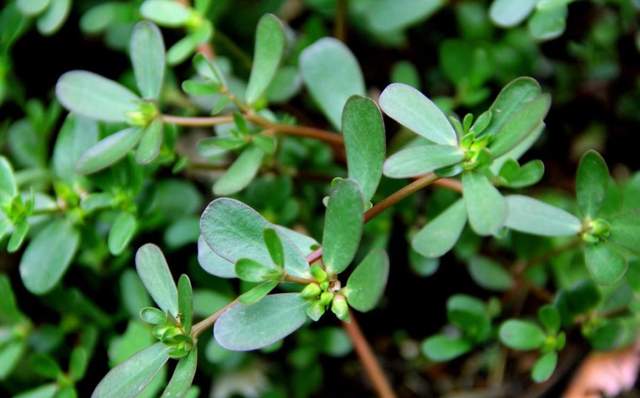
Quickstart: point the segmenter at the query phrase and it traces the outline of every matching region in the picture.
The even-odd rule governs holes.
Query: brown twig
[[[347,22],[348,4],[348,0],[337,0],[336,9],[336,13],[334,29],[334,36],[339,40],[346,43],[347,29]]]

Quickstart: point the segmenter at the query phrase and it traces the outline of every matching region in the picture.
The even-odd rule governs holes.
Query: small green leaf
[[[623,212],[612,218],[610,224],[611,230],[609,238],[609,241],[630,251],[637,255],[640,255],[640,216],[638,208],[631,211]]]
[[[273,79],[276,73],[285,50],[286,42],[286,38],[283,26],[279,19],[272,14],[266,14],[259,20],[256,33],[253,64],[245,96],[247,103],[252,104],[256,102],[263,94]]]
[[[159,154],[164,140],[164,129],[161,119],[156,119],[152,121],[150,125],[145,128],[140,139],[139,145],[136,152],[136,161],[140,164],[148,164],[155,160]]]
[[[50,0],[17,0],[16,3],[18,10],[22,13],[27,16],[34,16],[39,14],[43,12],[50,4]]]
[[[13,168],[11,164],[4,156],[0,156],[0,201],[3,202],[8,201],[14,198],[18,193],[17,185],[15,179]]]
[[[89,354],[86,348],[82,347],[75,347],[71,352],[69,363],[69,376],[72,380],[77,381],[81,380],[84,376],[86,372],[90,358]]]
[[[512,27],[517,25],[523,21],[531,12],[534,8],[538,0],[521,0],[517,1],[509,0],[494,0],[491,5],[489,11],[489,16],[493,22],[502,27]]]
[[[30,359],[30,368],[38,375],[44,378],[51,379],[55,379],[59,376],[62,375],[63,371],[58,364],[52,357],[47,354],[39,353],[33,354]]]
[[[491,331],[490,319],[488,315],[487,307],[484,302],[474,297],[463,294],[456,294],[447,299],[447,317],[450,322],[464,332],[465,336],[475,341],[482,341],[486,339]]]
[[[5,325],[10,325],[19,321],[22,316],[16,304],[16,298],[10,283],[9,277],[5,274],[0,274],[0,289],[3,293],[0,297],[0,322]]]
[[[382,116],[375,102],[368,98],[357,96],[351,96],[346,103],[342,115],[342,128],[347,158],[348,176],[360,184],[365,201],[371,200],[380,182],[385,154],[385,132]]]
[[[389,35],[393,35],[409,26],[417,23],[428,18],[447,3],[445,0],[379,0],[364,9],[366,20],[372,29],[382,36]]]
[[[13,398],[57,398],[60,388],[57,383],[49,383],[51,384],[46,384],[27,391],[13,396]]]
[[[550,378],[556,368],[558,356],[556,352],[552,351],[545,354],[538,359],[535,363],[531,374],[534,381],[538,383],[542,383]]]
[[[411,86],[399,83],[393,83],[385,88],[380,96],[379,103],[384,113],[402,125],[413,131],[417,134],[437,144],[453,146],[457,146],[457,137],[455,131],[442,111],[430,100],[420,92]]]
[[[280,268],[284,268],[284,251],[282,243],[278,235],[274,229],[270,228],[266,228],[263,232],[264,241],[273,262],[276,265]]]
[[[541,40],[550,40],[559,37],[565,31],[568,8],[566,4],[562,3],[553,7],[543,8],[544,9],[538,8],[528,22],[528,28],[529,32],[534,39]]]
[[[178,305],[178,295],[176,286],[165,258],[160,248],[153,244],[148,243],[139,248],[136,254],[135,262],[137,271],[148,292],[159,307],[176,318],[179,312]]]
[[[27,346],[25,340],[21,339],[13,339],[0,345],[0,380],[4,380],[8,378],[17,366],[26,350]]]
[[[112,122],[128,122],[127,113],[136,110],[140,100],[134,93],[117,83],[94,73],[85,71],[71,71],[64,74],[60,77],[56,85],[56,95],[61,104],[70,111],[94,119]]]
[[[42,15],[40,15],[36,23],[38,31],[44,35],[50,35],[56,32],[62,25],[66,19],[71,9],[71,0],[50,0],[50,4]]]
[[[122,130],[103,139],[83,153],[77,163],[76,168],[79,173],[84,174],[91,174],[113,165],[129,153],[140,140],[143,134],[144,130],[137,127],[133,127]]]
[[[541,307],[538,312],[538,318],[545,329],[548,333],[555,334],[559,331],[561,324],[561,319],[560,314],[558,310],[553,304],[548,304]]]
[[[153,307],[145,307],[140,310],[140,317],[142,321],[151,325],[157,325],[164,324],[167,320],[167,314],[163,311],[157,308]]]
[[[504,321],[499,330],[499,335],[501,342],[510,348],[517,350],[532,350],[540,348],[544,344],[546,337],[541,328],[533,322],[514,319]]]
[[[181,3],[173,0],[147,0],[141,5],[140,12],[144,18],[151,20],[162,26],[171,27],[180,27],[187,23],[191,15],[190,10]]]
[[[469,271],[473,279],[477,284],[486,289],[496,291],[505,291],[511,288],[514,282],[509,272],[496,262],[488,258],[479,256],[474,256],[469,263]]]
[[[539,160],[534,160],[529,162],[522,166],[521,167],[515,159],[509,159],[501,166],[499,174],[500,178],[504,181],[502,184],[511,188],[522,188],[533,185],[541,179],[544,173],[544,163]]]
[[[442,145],[436,145],[425,143],[420,143],[401,150],[389,157],[384,164],[384,175],[391,178],[402,178],[413,177],[425,174],[432,171],[458,163],[464,159],[464,152],[456,146]]]
[[[353,259],[358,248],[362,234],[364,205],[362,195],[358,184],[352,180],[346,179],[336,179],[332,184],[332,189],[326,210],[322,243],[323,247],[323,261],[328,271],[335,273],[340,273],[348,266]]]
[[[466,353],[471,350],[472,346],[471,342],[461,337],[455,337],[444,335],[434,335],[425,340],[422,345],[422,350],[423,354],[433,361],[438,362],[445,362],[456,358]]]
[[[122,253],[133,237],[137,228],[137,220],[135,216],[128,212],[120,212],[114,221],[108,237],[108,246],[111,254],[118,255]]]
[[[233,351],[247,351],[266,347],[280,340],[293,332],[303,325],[307,318],[305,309],[308,304],[298,293],[285,293],[267,296],[257,303],[252,305],[236,304],[227,310],[216,322],[214,328],[214,337],[220,346]]]
[[[91,396],[93,398],[111,398],[115,397],[124,398],[133,398],[139,395],[142,390],[149,384],[169,359],[169,353],[170,347],[159,342],[139,352],[127,360],[111,370],[100,382],[96,387]]]
[[[456,243],[467,221],[467,214],[463,198],[459,200],[452,205],[426,225],[413,237],[411,245],[415,251],[424,256],[429,258],[440,257],[449,251]]]
[[[193,382],[197,367],[197,349],[194,348],[188,355],[179,361],[167,386],[162,394],[161,398],[183,398]]]
[[[365,86],[362,72],[357,60],[351,52],[341,41],[331,38],[322,38],[304,50],[299,59],[300,68],[304,81],[312,96],[328,119],[336,128],[340,129],[342,112],[345,104],[352,95],[365,95]],[[336,68],[337,64],[341,67]]]
[[[156,100],[159,98],[164,78],[165,64],[165,48],[161,32],[155,24],[145,21],[141,21],[135,25],[130,41],[129,51],[137,84],[143,98]]]
[[[216,181],[213,187],[214,194],[221,196],[226,195],[230,195],[238,192],[245,188],[253,179],[256,175],[262,163],[264,156],[264,152],[258,147],[252,145],[243,150],[241,154],[222,177]]]
[[[235,273],[237,277],[245,281],[252,282],[261,282],[272,279],[274,269],[251,259],[242,258],[237,261],[235,265]]]
[[[510,195],[505,198],[507,205],[507,215],[504,226],[522,232],[543,236],[570,236],[579,234],[582,227],[581,221],[577,218],[564,210],[545,203],[541,201],[522,195]]]
[[[261,300],[276,287],[280,283],[277,281],[265,281],[260,283],[248,291],[239,296],[238,299],[241,304],[248,305],[255,304]]]
[[[627,263],[623,256],[614,248],[610,244],[604,243],[599,243],[595,244],[586,244],[584,250],[585,262],[588,269],[596,283],[603,285],[611,285],[615,283],[623,277],[627,269]]]
[[[186,334],[190,334],[192,325],[193,315],[193,293],[191,283],[189,277],[183,273],[178,280],[178,306],[180,317],[180,322]]]
[[[389,260],[385,251],[381,249],[373,249],[358,265],[349,277],[346,286],[347,291],[346,295],[349,305],[359,311],[364,312],[372,310],[376,305],[384,292],[388,278],[389,268]]]
[[[25,287],[33,294],[41,295],[52,289],[59,281],[71,263],[80,242],[80,237],[78,232],[71,223],[63,219],[59,219],[50,223],[37,234],[27,247],[20,261],[20,274]]]
[[[69,114],[65,120],[56,140],[53,155],[53,168],[57,176],[67,181],[72,181],[78,176],[76,172],[76,165],[82,154],[97,143],[99,138],[99,131],[97,121],[73,114]]]
[[[13,253],[17,251],[21,246],[25,239],[30,229],[30,226],[26,218],[19,220],[14,227],[14,230],[7,244],[7,250],[9,253]]]
[[[480,235],[488,235],[496,233],[499,228],[503,226],[507,213],[506,201],[485,175],[479,171],[467,172],[462,174],[463,196],[469,218],[469,222],[473,230]]]
[[[576,194],[578,206],[583,216],[593,218],[597,215],[605,199],[609,180],[609,172],[606,163],[600,154],[593,150],[584,153],[580,161],[576,177]]]

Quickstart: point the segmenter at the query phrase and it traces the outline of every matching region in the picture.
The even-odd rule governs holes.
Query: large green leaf
[[[422,351],[430,360],[438,362],[443,362],[451,360],[462,355],[471,350],[472,346],[471,342],[463,338],[444,335],[434,335],[425,340],[422,345]]]
[[[582,223],[578,218],[562,209],[553,206],[532,198],[521,195],[510,195],[505,198],[507,205],[507,216],[505,222],[506,227],[522,232],[543,236],[568,236],[580,234]]]
[[[144,388],[152,381],[155,376],[162,368],[168,360],[170,347],[159,342],[139,352],[127,360],[111,370],[100,382],[96,387],[91,396],[93,398],[136,398]]]
[[[130,41],[130,46],[129,50],[137,85],[143,97],[147,99],[158,99],[160,94],[164,78],[165,66],[165,48],[161,32],[155,24],[145,21],[141,21],[135,25]]]
[[[349,179],[336,179],[332,184],[332,189],[326,211],[322,242],[323,248],[323,262],[329,272],[340,273],[349,265],[355,255],[359,245],[362,233],[364,207],[362,194],[357,183]]]
[[[365,95],[365,85],[361,70],[357,60],[348,48],[341,42],[332,38],[323,38],[306,48],[300,56],[300,68],[304,81],[312,96],[318,104],[325,115],[336,128],[341,129],[341,117],[344,106],[349,97],[353,95]]]
[[[118,255],[122,253],[133,237],[137,228],[137,220],[135,216],[129,212],[124,211],[119,213],[115,219],[110,231],[108,238],[108,246],[111,254]]]
[[[286,47],[286,38],[283,26],[279,19],[272,14],[266,14],[260,20],[257,27],[255,43],[253,64],[245,96],[247,103],[252,104],[258,100],[269,86],[277,71]]]
[[[606,196],[609,179],[609,172],[606,163],[599,153],[592,150],[585,153],[582,157],[579,164],[576,177],[576,196],[579,209],[583,216],[592,218],[595,217],[602,206]]]
[[[621,279],[624,275],[627,269],[627,263],[623,256],[613,247],[609,244],[605,243],[599,243],[595,244],[587,244],[584,249],[585,263],[593,278],[598,284],[605,285],[612,285]]]
[[[456,243],[467,221],[467,214],[463,198],[458,200],[452,205],[426,225],[414,236],[411,243],[414,250],[420,254],[426,257],[432,258],[441,256],[448,252]]]
[[[533,350],[539,348],[544,344],[546,337],[541,328],[533,322],[514,319],[504,321],[499,330],[499,336],[502,343],[511,348],[517,350]]]
[[[76,170],[83,174],[89,174],[97,172],[114,164],[128,154],[140,140],[144,131],[138,127],[132,127],[120,131],[101,140],[82,154],[76,165]]]
[[[489,11],[489,15],[493,22],[502,27],[512,27],[517,25],[523,21],[531,12],[534,8],[538,0],[520,0],[516,1],[512,0],[494,0],[491,5]]]
[[[507,208],[505,200],[500,193],[491,183],[487,177],[480,171],[462,173],[463,195],[469,219],[469,222],[473,230],[480,235],[490,235],[496,233],[503,225],[507,215]]]
[[[359,311],[364,312],[372,310],[376,305],[384,292],[388,277],[389,269],[389,260],[386,252],[382,249],[373,249],[358,265],[352,273],[349,278],[346,285],[346,297],[349,305]]]
[[[179,27],[187,23],[191,16],[191,12],[186,6],[179,2],[172,0],[146,0],[142,5],[140,9],[142,16],[155,22],[162,26],[173,27]]]
[[[259,147],[252,145],[242,151],[240,155],[223,176],[217,180],[213,187],[214,194],[221,196],[226,195],[230,195],[238,192],[245,188],[254,178],[262,164],[264,153]]]
[[[385,155],[385,131],[382,116],[375,102],[368,98],[359,96],[351,96],[346,103],[342,115],[342,130],[344,137],[348,171],[349,178],[359,182],[365,200],[371,200],[376,191],[382,175],[382,167]]]
[[[448,166],[458,163],[464,159],[464,152],[456,146],[442,145],[436,145],[425,143],[421,143],[418,145],[412,145],[407,148],[401,150],[389,157],[384,164],[384,175],[391,178],[405,178],[418,176]]]
[[[71,223],[63,219],[53,221],[40,231],[28,245],[20,261],[20,275],[25,286],[31,293],[40,295],[49,291],[57,284],[71,263],[80,242],[80,237],[78,232]]]
[[[139,248],[136,254],[135,260],[137,272],[146,288],[149,293],[160,309],[164,310],[176,318],[179,312],[178,305],[178,295],[176,286],[170,270],[165,258],[160,248],[153,244],[148,243]]]
[[[69,110],[78,114],[95,119],[113,122],[127,122],[127,112],[135,111],[140,101],[139,97],[126,88],[113,81],[88,71],[69,71],[60,77],[56,85],[56,95],[61,104]]]
[[[307,318],[305,309],[308,304],[298,293],[286,293],[267,296],[257,303],[252,305],[236,304],[227,310],[216,322],[214,328],[214,336],[219,345],[227,349],[235,351],[248,351],[265,347],[278,341],[290,334],[302,326]]]
[[[99,136],[98,124],[94,120],[72,114],[69,114],[60,130],[54,147],[52,165],[57,176],[65,180],[70,181],[77,177],[76,164],[83,154],[98,142]]]
[[[242,258],[248,258],[266,265],[272,265],[271,257],[264,242],[263,233],[264,228],[273,228],[273,225],[268,222],[258,213],[250,207],[236,200],[225,198],[219,198],[210,203],[202,214],[200,225],[201,232],[204,240],[211,249],[219,256],[233,264]],[[285,234],[281,228],[275,228],[282,242],[285,255],[285,271],[292,275],[303,277],[309,277],[309,267],[302,251],[294,244],[290,234]]]
[[[161,398],[183,398],[186,392],[190,387],[193,381],[197,367],[197,350],[195,347],[187,356],[179,361],[167,386],[162,394]]]
[[[404,126],[427,139],[437,144],[444,145],[457,146],[457,139],[455,131],[445,115],[435,104],[420,92],[414,88],[405,84],[399,83],[393,83],[385,88],[380,96],[379,103],[384,113]]]

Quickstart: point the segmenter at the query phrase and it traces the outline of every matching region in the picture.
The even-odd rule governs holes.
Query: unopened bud
[[[322,292],[322,290],[319,285],[315,283],[310,283],[312,284],[309,284],[302,290],[300,294],[303,298],[308,299],[310,299],[318,297]]]
[[[336,295],[332,302],[331,310],[340,320],[345,321],[349,321],[349,308],[346,300],[344,296],[339,294],[340,295]]]
[[[310,269],[311,274],[316,281],[320,283],[326,281],[327,277],[327,273],[321,267],[317,265],[313,265]]]

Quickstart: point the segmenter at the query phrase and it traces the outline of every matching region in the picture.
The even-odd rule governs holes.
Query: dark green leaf
[[[189,334],[191,331],[193,316],[193,293],[191,283],[189,277],[183,273],[178,280],[178,306],[180,317],[180,321],[185,333]]]
[[[548,333],[556,334],[559,330],[561,325],[561,321],[560,314],[557,308],[554,305],[548,304],[541,307],[538,312],[538,318],[540,322],[545,328]]]
[[[346,285],[346,295],[349,305],[359,311],[364,312],[372,310],[376,305],[382,296],[387,282],[389,270],[389,260],[385,251],[381,249],[374,249],[359,263],[350,276]]]
[[[274,229],[270,228],[267,228],[263,231],[264,241],[273,262],[276,265],[280,268],[284,268],[284,251],[282,243],[278,235]]]
[[[286,46],[286,39],[284,29],[279,19],[272,14],[266,14],[260,20],[257,27],[256,33],[253,65],[245,96],[247,103],[252,104],[256,102],[263,94],[273,79],[278,68]]]
[[[640,255],[640,216],[638,208],[627,212],[622,212],[611,220],[611,230],[609,238],[609,241],[634,253]]]
[[[261,282],[272,279],[272,277],[274,270],[273,268],[250,259],[242,258],[237,261],[235,265],[235,273],[237,277],[245,281],[252,282]]]
[[[255,304],[261,300],[276,287],[280,283],[277,281],[265,281],[260,283],[248,291],[239,296],[238,299],[241,304],[248,305]]]

